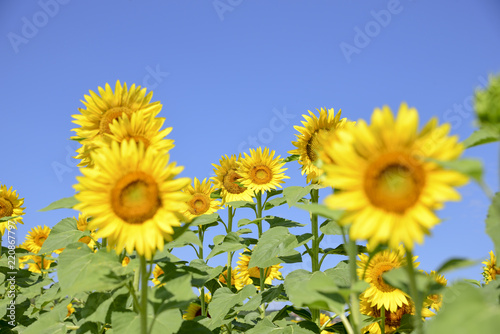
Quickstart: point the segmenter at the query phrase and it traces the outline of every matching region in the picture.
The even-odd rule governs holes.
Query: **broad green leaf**
[[[301,155],[291,155],[283,159],[283,163],[284,162],[296,161],[299,160],[300,156]]]
[[[77,242],[79,239],[85,235],[85,233],[77,229],[77,221],[73,218],[65,218],[55,225],[51,231],[48,237],[43,244],[39,254],[48,253],[58,249],[64,248],[71,243]]]
[[[320,249],[320,253],[330,254],[337,255],[343,255],[348,256],[348,254],[345,249],[346,249],[344,244],[341,244],[335,248]],[[366,247],[361,245],[357,245],[358,249],[358,253],[363,253],[367,252],[367,251]]]
[[[289,228],[290,227],[302,227],[306,225],[287,219],[279,217],[273,216],[268,216],[264,218],[270,225],[270,228],[281,226]]]
[[[154,321],[153,328],[152,326],[151,334],[172,334],[177,332],[181,325],[182,321],[182,317],[179,310],[169,310],[156,316],[149,313],[147,319],[149,328],[150,324]],[[113,312],[112,317],[113,333],[141,333],[140,325],[141,323],[140,315],[133,312]]]
[[[266,218],[264,216],[263,218],[259,218],[252,220],[245,218],[239,220],[238,223],[238,227],[240,227],[251,224],[256,224],[260,221],[261,221]]]
[[[203,260],[199,259],[194,259],[189,265],[189,267],[193,268],[192,275],[192,285],[196,287],[201,287],[208,281],[219,276],[223,270],[223,266],[218,266],[214,268],[207,265]]]
[[[8,221],[15,218],[19,217],[21,216],[8,216],[4,217],[0,217],[0,223],[3,222]]]
[[[343,261],[341,261],[333,268],[332,268],[325,270],[325,274],[334,280],[335,283],[338,287],[343,288],[349,288],[350,286],[350,277],[349,268],[347,263]]]
[[[225,204],[228,205],[234,208],[243,208],[245,207],[255,209],[256,204],[252,202],[248,201],[232,201]]]
[[[186,309],[190,302],[198,298],[193,292],[193,288],[191,284],[192,280],[192,274],[184,274],[184,275],[171,279],[163,286],[152,289],[151,293],[152,297],[149,299],[156,304],[157,313],[160,313],[168,309]]]
[[[300,253],[294,249],[302,245],[312,238],[310,234],[298,236],[291,234],[286,227],[275,227],[268,230],[262,234],[256,246],[252,252],[251,258],[249,263],[249,267],[255,267],[266,268],[283,262],[283,257],[295,256]]]
[[[283,195],[289,207],[293,206],[294,205],[301,199],[305,196],[309,194],[310,190],[308,187],[292,186],[290,186],[283,189]]]
[[[500,132],[493,127],[489,126],[483,126],[471,134],[468,138],[463,141],[464,147],[468,148],[488,143],[494,142],[500,140]]]
[[[86,244],[78,242],[68,245],[59,257],[58,276],[62,291],[70,296],[78,292],[85,291],[99,291],[110,290],[124,284],[125,282],[112,273],[124,269],[118,259],[116,252],[112,251],[109,252],[103,249],[95,253],[92,252]]]
[[[500,326],[500,308],[497,295],[495,302],[491,302],[489,293],[467,283],[459,282],[445,289],[443,296],[443,307],[431,321],[425,322],[425,333],[430,334],[440,334],[444,333],[463,334],[477,333],[486,334],[498,334]]]
[[[210,253],[207,257],[207,260],[217,255],[228,252],[233,252],[244,248],[248,246],[244,243],[244,239],[239,236],[236,232],[229,232],[224,238],[221,243],[215,245]]]
[[[286,199],[283,197],[279,197],[268,201],[265,203],[264,210],[268,210],[274,207],[276,207],[280,206],[285,203],[286,203]]]
[[[43,209],[37,210],[42,212],[57,209],[66,208],[71,209],[78,203],[79,203],[74,196],[69,197],[63,198],[52,203]]]
[[[408,273],[406,267],[401,267],[385,272],[382,277],[389,284],[399,289],[408,294],[410,294],[410,281]],[[436,282],[435,279],[430,276],[416,270],[415,276],[417,287],[418,292],[423,298],[428,295],[442,290],[443,286]]]
[[[460,258],[454,258],[448,260],[437,269],[437,272],[441,274],[457,269],[458,269],[474,265],[476,264],[476,261]]]
[[[169,249],[170,250],[174,248],[183,247],[184,247],[190,244],[196,245],[202,247],[201,242],[197,235],[192,231],[190,230],[186,230],[185,232],[176,239],[172,241],[165,244],[165,248]]]
[[[343,212],[344,211],[338,210],[332,210],[323,205],[319,204],[296,204],[295,206],[299,208],[310,212],[317,215],[337,221],[339,220]]]
[[[199,216],[193,219],[191,225],[196,226],[196,225],[200,226],[214,223],[215,221],[216,223],[219,218],[219,214],[215,213],[211,213],[213,214],[208,214]]]
[[[49,312],[41,314],[37,320],[26,328],[22,333],[25,334],[65,334],[67,331],[65,323],[63,321],[67,313],[67,303],[62,303],[57,305]]]
[[[186,320],[188,321],[183,321],[181,326],[177,334],[213,334],[213,332],[206,327],[199,323],[199,322],[191,320]]]
[[[486,220],[486,233],[489,235],[493,242],[495,247],[495,251],[494,253],[498,256],[500,256],[500,192],[497,192],[494,197],[492,203],[489,208],[488,213]]]
[[[321,224],[320,229],[321,232],[326,235],[342,235],[342,230],[340,226],[335,220],[329,219],[328,219]]]
[[[220,194],[222,189],[217,189],[217,190],[213,192],[210,194],[210,198],[216,199],[220,199],[222,198]]]
[[[444,161],[430,160],[435,162],[444,168],[453,170],[463,174],[473,179],[477,182],[482,182],[483,170],[483,166],[480,160],[468,158],[462,158],[464,159],[459,159],[451,161]]]

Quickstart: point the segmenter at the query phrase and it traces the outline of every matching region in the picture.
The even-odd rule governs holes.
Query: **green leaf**
[[[236,232],[229,232],[224,238],[222,242],[218,244],[215,244],[213,248],[209,255],[207,256],[207,260],[217,255],[228,252],[233,252],[244,248],[248,246],[244,243],[244,239],[239,236]],[[215,243],[215,237],[213,242]]]
[[[323,234],[328,235],[343,235],[342,230],[340,226],[335,220],[329,219],[323,222],[320,227],[320,230]]]
[[[26,328],[22,333],[25,334],[65,334],[67,331],[66,326],[63,321],[67,313],[67,303],[60,303],[54,307],[51,311],[41,314],[37,320]]]
[[[280,206],[285,203],[286,203],[286,199],[283,197],[279,197],[268,201],[265,203],[264,210],[268,210],[274,207],[276,207]]]
[[[295,206],[301,209],[305,210],[323,217],[337,221],[339,220],[343,212],[344,211],[338,210],[332,210],[323,205],[319,204],[296,204]]]
[[[268,216],[263,218],[270,224],[270,228],[279,227],[277,226],[288,227],[302,227],[306,225],[287,219],[279,217],[273,216]]]
[[[63,198],[52,203],[43,209],[37,210],[42,212],[57,209],[65,208],[72,209],[78,202],[79,204],[78,200],[76,200],[75,196],[73,196],[69,197]]]
[[[500,253],[500,192],[497,192],[494,197],[492,202],[489,208],[488,213],[486,220],[486,233],[489,235],[493,242],[495,247],[495,253],[498,257]]]
[[[203,260],[199,259],[194,259],[189,265],[189,267],[194,269],[196,269],[192,271],[192,285],[196,287],[201,287],[208,281],[219,276],[223,270],[223,266],[218,266],[214,268],[207,265]]]
[[[283,258],[300,254],[294,249],[304,244],[313,237],[309,234],[298,236],[291,234],[286,227],[279,226],[270,229],[263,233],[258,241],[258,242],[252,253],[249,264],[249,268],[255,267],[266,268],[283,262]]]
[[[150,324],[154,321],[153,328],[152,326],[151,334],[171,334],[176,333],[181,326],[182,322],[182,317],[179,310],[169,310],[158,315],[148,314],[147,319],[149,328]],[[112,317],[113,333],[141,333],[140,325],[141,323],[140,315],[133,312],[113,312]]]
[[[301,155],[291,155],[283,159],[283,162],[287,163],[285,162],[295,161],[299,160],[300,156]]]
[[[227,202],[226,205],[228,205],[234,208],[242,208],[246,207],[247,208],[251,208],[255,210],[256,204],[252,202],[248,201],[233,201],[231,202]]]
[[[477,182],[482,182],[483,170],[483,166],[480,160],[468,158],[462,158],[464,159],[459,159],[451,161],[445,161],[431,160],[446,169],[450,169],[456,171],[465,175],[473,179]]]
[[[266,218],[264,216],[263,218],[259,218],[252,220],[245,218],[242,219],[238,221],[238,227],[240,227],[251,224],[256,224],[260,221],[261,221]]]
[[[440,334],[444,333],[463,334],[477,333],[486,334],[497,334],[500,327],[500,307],[498,304],[498,295],[493,303],[490,299],[491,294],[467,283],[459,282],[445,289],[443,296],[443,307],[431,321],[425,322],[425,333],[430,334]]]
[[[216,199],[220,199],[222,198],[220,194],[222,189],[217,189],[217,190],[213,192],[210,194],[210,198]]]
[[[211,213],[213,214],[207,214],[199,216],[193,219],[191,225],[196,225],[200,226],[214,223],[215,221],[216,223],[219,218],[219,214],[215,213]]]
[[[213,332],[206,327],[199,323],[199,322],[191,320],[186,320],[188,321],[183,321],[181,326],[177,334],[213,334]]]
[[[93,253],[86,244],[78,242],[68,245],[59,257],[58,276],[62,291],[66,294],[70,296],[83,291],[99,291],[110,290],[126,283],[113,273],[124,269],[122,266],[115,251],[107,251],[103,249]]]
[[[184,309],[193,301],[197,299],[197,296],[193,293],[193,288],[191,284],[192,280],[192,275],[188,273],[171,279],[164,285],[153,289],[154,294],[151,298],[156,307],[158,314],[168,309]]]
[[[283,189],[283,194],[286,201],[289,207],[293,206],[294,205],[301,199],[305,196],[309,194],[310,190],[309,187],[291,186],[290,186]]]
[[[471,134],[468,138],[463,141],[464,147],[468,148],[488,143],[494,142],[500,140],[500,132],[493,127],[489,126],[483,126]]]
[[[460,258],[453,258],[448,260],[437,269],[437,272],[440,274],[454,270],[470,266],[477,264],[476,261]]]
[[[197,235],[192,231],[190,230],[186,230],[185,232],[176,239],[165,244],[165,248],[169,249],[170,250],[174,248],[183,247],[184,247],[190,244],[196,245],[202,247],[201,242]]]
[[[70,244],[78,241],[82,237],[87,234],[77,229],[77,223],[75,218],[65,218],[55,225],[51,231],[48,237],[43,244],[39,254],[48,253],[53,251],[59,249],[63,248]]]
[[[15,218],[19,217],[21,216],[8,216],[4,217],[0,217],[0,223],[3,222],[8,221]]]

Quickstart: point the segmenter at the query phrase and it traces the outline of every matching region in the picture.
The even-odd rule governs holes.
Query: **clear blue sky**
[[[71,210],[36,212],[53,201],[74,194],[72,186],[79,172],[72,157],[78,145],[69,140],[73,126],[71,115],[77,113],[84,95],[118,79],[129,84],[136,83],[154,89],[153,100],[163,102],[162,116],[173,130],[169,137],[174,139],[176,146],[171,152],[172,159],[185,166],[184,176],[203,178],[213,176],[212,163],[217,163],[221,155],[237,153],[251,146],[251,139],[285,157],[296,132],[293,128],[307,111],[322,107],[341,109],[344,116],[353,120],[369,117],[374,108],[387,104],[395,110],[403,100],[420,111],[421,124],[433,116],[453,124],[452,132],[464,139],[474,130],[471,100],[474,89],[483,84],[488,73],[500,73],[500,4],[497,0],[471,1],[432,1],[416,0],[355,2],[351,1],[248,1],[242,0],[198,1],[89,1],[47,0],[33,1],[1,0],[0,5],[0,123],[2,131],[0,183],[14,186],[25,200],[25,225],[19,227],[18,243],[22,242],[27,231],[35,225],[54,226],[60,219],[77,214]],[[475,184],[462,187],[463,203],[449,203],[438,215],[445,220],[416,252],[424,269],[434,269],[449,257],[485,258],[493,245],[483,230],[488,201]],[[497,191],[498,145],[490,145],[466,151],[466,156],[481,158],[485,165],[487,182]],[[305,178],[301,177],[298,164],[292,162],[287,173],[291,178],[289,185],[305,185]],[[297,210],[284,208],[272,213],[307,223],[307,216]],[[448,277],[464,276],[481,280],[480,265]],[[177,255],[193,258],[192,251],[187,249]],[[329,247],[336,246],[337,238],[326,238]],[[338,259],[331,257],[324,268],[335,264]],[[225,260],[216,258],[208,264],[221,264]],[[302,266],[288,266],[285,273]],[[241,219],[248,212],[238,212]]]

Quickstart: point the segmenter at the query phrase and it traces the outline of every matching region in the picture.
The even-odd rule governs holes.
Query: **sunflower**
[[[220,201],[217,200],[210,197],[210,195],[215,189],[211,182],[204,179],[201,183],[195,176],[194,181],[194,186],[190,184],[183,191],[189,194],[191,197],[187,203],[188,205],[188,210],[184,213],[187,218],[192,219],[198,216],[205,214],[210,214],[216,212],[220,207]]]
[[[439,222],[433,210],[441,208],[445,200],[459,200],[461,195],[452,187],[466,184],[467,177],[455,171],[443,169],[436,161],[449,161],[459,157],[463,149],[456,136],[448,137],[449,123],[438,127],[436,118],[432,120],[418,133],[418,112],[403,103],[395,120],[388,106],[375,110],[372,116],[372,125],[367,125],[362,119],[356,126],[338,131],[338,139],[328,144],[325,149],[330,156],[337,157],[334,162],[323,166],[326,176],[325,183],[339,190],[325,200],[326,205],[332,209],[346,209],[339,222],[343,225],[351,224],[350,235],[353,239],[367,239],[375,246],[379,244],[388,243],[391,248],[396,248],[401,243],[411,249],[415,241],[419,243],[423,242],[424,234],[429,234],[431,228]]]
[[[75,308],[74,308],[72,303],[70,303],[67,305],[67,309],[68,311],[66,317],[68,317],[75,312]]]
[[[262,191],[262,192],[281,187],[280,183],[284,183],[283,180],[290,177],[284,175],[284,171],[288,168],[282,168],[285,163],[280,159],[280,155],[274,159],[275,151],[270,151],[266,147],[263,152],[260,146],[257,150],[250,149],[250,155],[244,153],[245,157],[238,162],[238,173],[242,176],[240,181],[242,185],[251,189],[255,192]]]
[[[394,333],[399,327],[401,323],[401,320],[404,314],[414,314],[414,309],[413,305],[411,301],[408,296],[407,301],[400,306],[391,311],[385,309],[385,334]],[[371,305],[370,299],[365,296],[365,292],[360,295],[360,311],[362,314],[377,318],[381,317],[381,308],[378,308]],[[376,322],[366,326],[362,329],[362,333],[377,334],[381,334],[381,329],[379,324],[380,323]]]
[[[26,267],[28,260],[32,259],[31,258],[31,255],[27,255],[21,256],[22,255],[17,255],[18,263],[18,267],[19,269],[23,269]],[[29,252],[28,248],[26,247],[25,243],[23,243],[18,246],[15,248],[27,250]]]
[[[37,226],[31,229],[26,237],[25,243],[26,249],[35,254],[37,254],[41,249],[43,244],[48,237],[52,229],[44,225],[43,228],[41,226]]]
[[[153,282],[155,286],[161,286],[165,284],[161,284],[161,281],[159,280],[160,276],[164,275],[164,272],[162,268],[158,265],[156,265],[153,271],[153,277],[152,282]]]
[[[441,294],[432,294],[427,296],[425,302],[424,300],[424,305],[430,308],[435,310],[438,313],[442,305],[442,300],[443,298]],[[424,271],[425,274],[433,278],[436,282],[437,283],[443,286],[447,286],[447,279],[443,276],[439,274],[435,271],[430,271],[432,272],[428,273]]]
[[[143,143],[130,140],[120,144],[113,142],[110,147],[104,147],[92,154],[96,169],[86,168],[82,169],[83,176],[76,178],[80,182],[73,187],[79,192],[75,196],[79,202],[74,208],[94,218],[88,224],[88,229],[92,230],[97,229],[96,238],[106,237],[110,248],[116,247],[116,252],[119,253],[125,248],[129,254],[135,249],[139,255],[144,255],[148,260],[157,249],[162,250],[164,245],[164,239],[171,240],[174,226],[180,226],[180,221],[186,219],[182,214],[187,208],[186,202],[189,196],[181,191],[190,182],[190,178],[183,178],[173,179],[184,169],[168,162],[169,154],[157,155],[154,151],[144,148]]]
[[[228,275],[227,274],[227,270],[226,270],[220,274],[218,280],[219,278],[219,282],[224,285],[227,286],[227,281],[226,279]],[[231,273],[231,286],[235,286],[235,282],[237,281],[237,276],[236,278],[237,273],[235,268],[232,268]]]
[[[122,261],[121,263],[123,268],[124,267],[128,266],[128,265],[130,262],[130,258],[131,257],[125,256]]]
[[[89,217],[80,213],[79,214],[78,218],[72,217],[76,220],[77,224],[77,228],[78,230],[83,232],[87,230],[88,222]],[[95,236],[95,231],[91,231],[90,236],[85,236],[79,239],[78,241],[87,244],[90,249],[94,250],[96,244],[94,240]]]
[[[320,113],[318,118],[315,113],[308,111],[310,116],[306,115],[302,115],[306,121],[301,121],[303,127],[293,126],[300,134],[296,134],[297,141],[291,143],[298,148],[287,153],[299,156],[298,162],[302,167],[302,175],[306,174],[306,179],[308,183],[312,181],[316,182],[318,178],[322,173],[322,170],[315,165],[319,157],[319,151],[323,148],[318,138],[322,135],[329,133],[334,133],[337,129],[342,128],[351,123],[345,118],[340,118],[341,114],[341,110],[335,115],[334,109],[321,108],[316,110]]]
[[[487,285],[490,281],[496,280],[496,275],[500,275],[500,269],[497,265],[496,257],[492,250],[491,252],[490,250],[490,259],[485,260],[487,261],[481,262],[486,265],[483,268],[483,273],[484,281]]]
[[[202,315],[202,311],[200,303],[199,305],[199,300],[198,302],[194,302],[189,305],[186,311],[187,312],[183,314],[183,319],[186,320],[192,320],[196,318],[197,317]],[[205,293],[205,302],[207,306],[210,301],[211,301],[211,295],[207,293],[206,295]],[[211,318],[210,317],[210,315],[207,310],[207,317]]]
[[[112,141],[116,141],[120,143],[126,140],[134,139],[137,142],[142,141],[145,147],[153,150],[159,153],[165,153],[174,147],[174,141],[171,139],[163,139],[172,131],[171,127],[161,130],[165,120],[165,118],[155,118],[153,113],[148,115],[144,110],[138,110],[129,117],[125,115],[115,119],[109,125],[110,133],[105,133],[101,141],[96,141],[96,145],[101,147],[110,145]]]
[[[237,158],[235,154],[230,157],[226,156],[221,157],[219,161],[220,165],[213,164],[216,176],[211,178],[216,188],[221,190],[220,194],[222,198],[222,202],[225,203],[235,201],[253,201],[252,197],[254,193],[250,188],[244,187],[239,184],[241,181],[241,177],[237,171],[239,161],[241,161],[241,154]]]
[[[162,105],[158,102],[150,103],[152,96],[152,91],[146,95],[146,88],[142,88],[133,84],[129,89],[125,82],[123,86],[117,80],[114,93],[109,84],[106,84],[104,89],[98,86],[99,95],[89,90],[90,95],[85,95],[85,101],[81,101],[87,108],[79,108],[80,114],[73,115],[74,123],[80,126],[80,128],[73,129],[76,133],[75,139],[82,143],[83,146],[79,149],[77,158],[82,160],[79,166],[94,166],[90,154],[93,150],[99,146],[95,145],[102,139],[105,134],[111,134],[110,125],[116,119],[124,115],[128,117],[139,110],[143,111],[145,117],[155,116],[160,112]]]
[[[25,208],[21,207],[24,202],[24,198],[18,199],[19,196],[16,192],[16,190],[12,191],[12,187],[7,189],[6,185],[0,185],[0,218],[6,217],[17,216],[21,216],[25,214],[24,211]],[[6,228],[13,225],[16,229],[16,223],[23,223],[22,218],[18,217],[19,218],[14,218],[9,221],[0,222],[0,236],[4,234]]]
[[[248,265],[250,261],[252,251],[250,249],[246,248],[244,252],[240,254],[239,260],[237,263],[238,265],[235,269],[236,273],[237,271],[235,285],[238,290],[241,290],[245,286],[253,283],[252,278],[260,279],[260,267],[255,267],[249,268]],[[274,279],[283,280],[282,274],[278,271],[284,267],[278,264],[264,269],[265,282],[263,283],[270,285]],[[257,286],[258,290],[261,288]]]
[[[364,293],[365,298],[370,301],[370,306],[381,309],[383,305],[387,311],[395,312],[397,308],[408,304],[409,296],[402,291],[386,283],[383,278],[382,274],[393,269],[406,266],[407,258],[406,260],[404,248],[400,247],[396,250],[385,250],[377,253],[370,259],[369,255],[363,254],[358,255],[360,259],[357,263],[358,267],[357,271],[359,278],[367,282],[371,285]],[[414,263],[415,267],[419,263]]]
[[[43,270],[47,270],[51,267],[49,266],[55,261],[48,259],[44,256],[39,256],[33,255],[28,258],[32,261],[27,262],[28,267],[27,269],[32,272],[37,273],[42,273],[41,269],[43,268]],[[42,267],[42,263],[43,261],[43,265]]]

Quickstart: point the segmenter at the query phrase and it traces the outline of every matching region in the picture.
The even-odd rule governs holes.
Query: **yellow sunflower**
[[[342,128],[351,123],[345,118],[340,118],[341,114],[341,110],[335,115],[334,109],[321,108],[316,110],[320,113],[318,118],[315,113],[308,111],[310,115],[303,115],[305,121],[301,121],[303,127],[293,126],[300,134],[296,134],[297,141],[291,143],[298,148],[287,152],[290,154],[299,155],[298,161],[302,168],[302,175],[306,174],[306,178],[308,183],[312,181],[316,182],[318,177],[322,174],[322,170],[318,168],[315,164],[319,157],[318,151],[322,149],[322,145],[318,139],[322,135],[329,133],[334,133],[337,129]]]
[[[251,189],[255,192],[261,191],[263,192],[281,187],[280,183],[284,183],[283,180],[290,177],[284,175],[284,171],[288,168],[283,168],[284,164],[279,156],[274,159],[275,151],[271,151],[266,147],[263,152],[260,146],[257,150],[250,149],[250,155],[244,153],[245,157],[238,162],[238,172],[241,177],[240,181],[242,185]]]
[[[365,298],[370,301],[370,305],[379,309],[383,306],[390,312],[395,312],[397,308],[408,304],[409,296],[402,291],[386,283],[382,277],[382,274],[393,269],[406,266],[407,261],[404,250],[401,246],[396,250],[385,250],[376,254],[370,259],[368,254],[360,254],[357,263],[358,267],[357,272],[360,279],[363,279],[371,285],[364,293]],[[419,263],[414,263],[415,268]]]
[[[6,185],[0,185],[0,218],[6,217],[17,216],[21,216],[25,214],[24,211],[25,208],[21,207],[24,202],[24,198],[19,199],[19,196],[16,192],[16,190],[13,191],[11,186],[8,190]],[[19,218],[14,218],[9,221],[5,221],[0,223],[0,236],[4,234],[6,228],[13,225],[16,229],[17,222],[23,224],[22,217],[17,217]]]
[[[414,309],[413,305],[411,301],[408,296],[407,301],[400,306],[391,311],[385,309],[385,334],[394,333],[399,327],[401,323],[401,320],[404,314],[414,314]],[[360,311],[362,314],[377,318],[381,317],[381,308],[378,308],[371,305],[370,299],[366,297],[363,292],[360,296]],[[381,334],[380,324],[377,322],[364,327],[362,330],[362,333],[377,334]]]
[[[495,254],[491,250],[490,253],[490,259],[485,260],[487,261],[481,262],[485,265],[483,268],[483,273],[484,281],[487,285],[490,281],[496,280],[496,275],[500,275],[500,267],[497,266],[497,262]]]
[[[42,273],[41,269],[43,268],[43,270],[47,270],[51,267],[49,266],[55,261],[48,259],[47,258],[47,257],[38,256],[34,255],[29,257],[29,260],[33,260],[27,262],[29,272],[30,271],[36,273]],[[42,257],[43,259],[43,265],[42,262]]]
[[[198,302],[194,302],[189,305],[186,311],[187,312],[183,314],[183,319],[186,320],[192,320],[196,318],[197,317],[202,315],[201,304],[200,306],[199,300]],[[205,302],[207,306],[210,301],[211,301],[211,295],[207,293],[206,295],[205,293]],[[211,318],[210,317],[210,315],[207,310],[207,317]]]
[[[411,249],[415,241],[422,244],[425,233],[429,234],[431,228],[439,222],[434,210],[442,207],[445,200],[460,200],[460,195],[453,187],[466,184],[467,177],[455,171],[444,169],[432,160],[443,161],[454,160],[461,155],[463,148],[456,136],[447,136],[450,129],[450,124],[437,126],[437,120],[433,119],[418,133],[418,111],[402,103],[396,120],[388,106],[375,110],[372,116],[372,124],[368,125],[361,119],[356,126],[337,131],[338,139],[330,143],[324,148],[330,156],[337,157],[334,162],[323,166],[326,176],[325,183],[339,190],[325,200],[326,205],[333,209],[346,209],[345,213],[340,220],[341,225],[351,224],[350,235],[353,239],[367,239],[374,245],[388,243],[391,248],[396,248],[401,243]]]
[[[22,256],[18,255],[18,265],[19,269],[25,269],[26,265],[27,265],[26,263],[31,259],[31,255],[26,255]],[[18,246],[16,248],[24,249],[25,250],[29,251],[24,242]]]
[[[160,286],[165,285],[160,283],[159,277],[165,273],[159,265],[156,265],[153,271],[153,277],[152,282],[153,282],[155,286]]]
[[[195,176],[194,181],[194,186],[190,184],[183,191],[191,196],[187,203],[188,205],[188,209],[185,213],[185,216],[191,219],[204,214],[210,214],[216,212],[220,207],[220,201],[210,198],[210,194],[215,190],[215,188],[210,181],[205,179],[201,182]]]
[[[124,267],[128,266],[128,265],[130,262],[130,257],[126,256],[123,259],[121,265],[122,263],[122,267]]]
[[[72,217],[76,220],[77,224],[77,229],[83,232],[87,230],[88,222],[89,217],[80,213],[79,214],[78,218]],[[94,240],[95,236],[95,231],[91,231],[90,236],[85,236],[79,239],[78,241],[87,244],[90,249],[94,250],[96,244]]]
[[[241,177],[237,171],[239,161],[241,161],[241,154],[237,158],[235,154],[230,157],[226,156],[221,157],[219,161],[220,165],[213,164],[216,176],[211,178],[216,188],[221,190],[220,194],[222,198],[222,202],[225,203],[235,201],[253,201],[252,197],[254,193],[250,188],[244,187],[239,184],[241,181]]]
[[[227,281],[226,279],[228,275],[227,274],[227,270],[226,270],[220,274],[218,280],[219,278],[219,282],[224,285],[227,286]],[[235,268],[232,268],[231,273],[231,286],[235,286],[235,282],[237,281],[237,276],[236,278],[237,273]]]
[[[75,308],[74,308],[72,303],[70,303],[67,305],[67,309],[68,311],[66,317],[68,317],[75,312]]]
[[[260,267],[255,267],[249,268],[248,265],[250,261],[251,255],[251,250],[247,248],[243,253],[240,253],[239,261],[237,262],[238,266],[234,269],[237,272],[235,285],[238,290],[241,290],[245,286],[253,283],[252,278],[260,279]],[[283,280],[282,274],[278,271],[284,267],[278,264],[264,269],[265,283],[266,284],[270,285],[274,279]],[[258,285],[256,289],[261,289]]]
[[[37,254],[41,249],[43,244],[48,237],[50,233],[51,229],[44,225],[43,228],[41,226],[37,226],[33,228],[29,231],[25,241],[25,245],[30,252]]]
[[[443,297],[441,294],[432,294],[427,296],[425,302],[424,300],[424,305],[430,308],[435,310],[438,313],[442,305],[442,301]],[[425,274],[433,278],[436,282],[437,283],[443,286],[447,286],[447,279],[443,276],[439,274],[435,271],[430,271],[432,272],[428,273],[424,271]]]
[[[76,132],[76,138],[83,146],[79,149],[77,158],[82,160],[79,166],[93,166],[90,154],[96,147],[96,141],[99,141],[106,134],[111,134],[110,125],[114,120],[124,115],[128,117],[139,110],[143,111],[145,117],[155,116],[160,112],[162,105],[158,102],[150,103],[152,96],[152,91],[146,95],[146,88],[142,88],[133,84],[129,89],[125,82],[123,86],[117,80],[114,93],[109,84],[106,84],[104,89],[98,86],[99,95],[89,90],[90,95],[85,95],[85,101],[81,101],[87,108],[79,108],[80,114],[73,115],[74,123],[81,127],[72,130]]]
[[[161,130],[161,128],[166,118],[155,118],[153,113],[148,115],[144,110],[138,110],[129,117],[125,115],[113,120],[113,122],[109,124],[110,133],[105,133],[101,141],[96,141],[96,145],[101,147],[110,145],[112,141],[116,141],[120,143],[126,140],[134,139],[136,142],[143,141],[145,148],[149,148],[159,153],[165,153],[174,147],[174,140],[170,139],[163,139],[172,131],[171,127]]]
[[[132,253],[135,249],[139,255],[144,255],[148,260],[157,249],[162,250],[164,245],[164,239],[171,240],[174,226],[180,226],[180,221],[186,219],[182,214],[187,208],[186,200],[190,197],[181,191],[190,182],[189,178],[174,178],[183,170],[174,163],[169,163],[169,154],[158,155],[153,151],[145,149],[142,142],[137,143],[132,140],[119,144],[114,141],[110,147],[104,147],[92,154],[96,168],[86,168],[82,169],[83,176],[77,178],[79,182],[74,187],[78,192],[75,196],[79,202],[74,208],[94,218],[88,224],[88,229],[97,230],[96,238],[108,237],[108,247],[115,247],[118,254],[125,248],[128,253]]]

